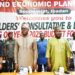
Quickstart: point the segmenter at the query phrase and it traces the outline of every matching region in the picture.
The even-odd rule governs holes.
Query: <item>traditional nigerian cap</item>
[[[60,26],[56,26],[52,29],[57,30],[61,30],[61,27]]]
[[[25,28],[29,29],[29,24],[27,23],[23,23],[21,27],[21,28]]]
[[[44,34],[44,32],[40,32],[40,36],[42,34]]]

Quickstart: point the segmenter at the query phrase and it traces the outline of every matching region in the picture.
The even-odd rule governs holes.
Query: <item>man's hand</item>
[[[51,64],[48,64],[48,71],[51,71]]]
[[[0,64],[0,71],[2,68],[2,64]]]
[[[47,59],[48,67],[48,71],[51,71],[51,66],[50,59]]]
[[[18,71],[19,67],[19,65],[17,64],[15,64],[15,70]]]
[[[32,70],[35,71],[33,70],[37,69],[37,64],[32,64]]]

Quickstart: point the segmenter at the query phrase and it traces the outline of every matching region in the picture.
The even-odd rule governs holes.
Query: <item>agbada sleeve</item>
[[[71,55],[71,49],[69,44],[67,40],[66,41],[65,48],[67,52],[67,57],[70,57]]]
[[[50,40],[49,38],[47,45],[46,56],[46,58],[50,58],[51,47]]]
[[[32,48],[34,53],[34,64],[37,63],[38,53],[37,48],[37,44],[35,39],[34,39],[32,44]]]

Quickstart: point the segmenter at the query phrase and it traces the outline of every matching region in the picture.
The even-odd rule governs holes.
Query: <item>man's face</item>
[[[72,36],[73,36],[74,39],[75,37],[75,33],[74,31]]]
[[[40,39],[43,40],[44,38],[44,34],[42,32],[40,35]]]
[[[55,37],[59,39],[60,37],[61,39],[62,33],[60,29],[59,29],[58,29],[54,31]]]
[[[21,28],[22,34],[24,36],[26,36],[28,33],[29,29],[27,28]]]
[[[13,33],[11,33],[8,35],[9,39],[12,39],[13,37]]]

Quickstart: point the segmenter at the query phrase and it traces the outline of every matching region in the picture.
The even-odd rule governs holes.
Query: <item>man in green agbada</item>
[[[53,71],[58,71],[59,69],[59,67],[64,67],[64,71],[67,71],[67,69],[69,65],[70,61],[69,63],[71,53],[69,52],[71,52],[70,49],[69,45],[67,40],[61,38],[62,34],[62,33],[59,27],[55,27],[54,31],[55,37],[48,40],[47,49],[46,56],[48,59],[48,67]]]

